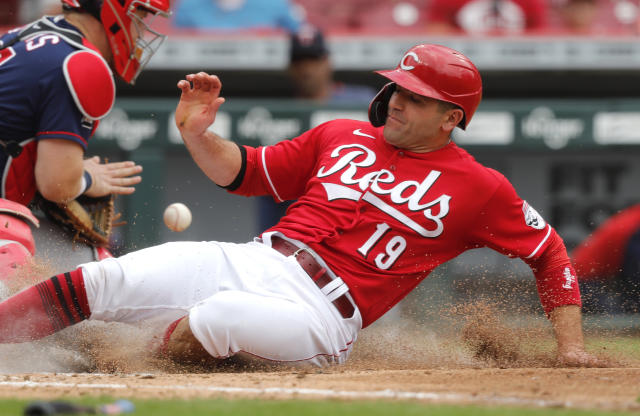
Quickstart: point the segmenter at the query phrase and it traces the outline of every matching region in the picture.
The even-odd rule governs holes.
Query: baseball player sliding
[[[144,249],[124,256],[86,264],[27,289],[0,304],[0,343],[19,343],[41,338],[86,319],[125,322],[162,319],[168,324],[161,351],[178,360],[204,357],[221,359],[240,352],[271,361],[320,365],[345,362],[361,328],[369,326],[417,286],[434,268],[468,249],[487,246],[509,256],[522,258],[534,271],[542,304],[553,325],[558,345],[558,359],[566,365],[595,366],[604,364],[583,349],[579,286],[561,238],[532,207],[520,198],[502,174],[481,165],[449,138],[454,127],[467,128],[481,99],[482,83],[476,67],[464,55],[443,46],[425,44],[412,47],[401,59],[397,69],[378,72],[390,80],[369,105],[370,122],[336,120],[321,125],[292,140],[257,148],[238,145],[207,131],[224,99],[220,97],[221,81],[205,73],[191,74],[177,84],[183,93],[176,111],[176,123],[194,160],[213,182],[238,195],[270,195],[277,201],[297,199],[280,222],[252,242],[237,244],[221,242],[175,242]]]

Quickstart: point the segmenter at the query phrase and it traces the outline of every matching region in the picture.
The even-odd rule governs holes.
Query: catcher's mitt
[[[114,195],[110,195],[102,197],[95,198],[82,195],[74,200],[64,203],[55,203],[47,200],[41,197],[38,200],[38,205],[43,212],[52,220],[60,224],[74,234],[74,240],[79,241],[95,246],[100,246],[105,247],[109,245],[109,239],[111,235],[114,220],[116,219],[114,213]]]

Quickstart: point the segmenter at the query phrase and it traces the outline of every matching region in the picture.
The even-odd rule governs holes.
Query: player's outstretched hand
[[[197,74],[190,74],[186,76],[186,80],[179,81],[177,85],[182,91],[179,103],[178,103],[175,114],[176,124],[181,133],[182,137],[187,139],[200,136],[205,133],[208,127],[214,122],[216,114],[219,108],[225,101],[220,95],[222,85],[220,79],[216,76],[201,72]]]
[[[600,358],[581,349],[572,349],[567,351],[559,352],[558,357],[559,365],[566,367],[593,367],[602,368],[615,366],[614,362]]]
[[[142,171],[142,167],[131,161],[108,163],[100,163],[100,158],[95,156],[84,160],[84,169],[89,172],[92,178],[92,184],[89,189],[84,193],[88,196],[95,197],[105,196],[111,194],[132,194],[135,190],[134,185],[140,183],[142,179],[139,175]]]

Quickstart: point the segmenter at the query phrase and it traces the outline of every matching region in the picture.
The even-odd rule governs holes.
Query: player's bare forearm
[[[558,357],[560,364],[568,366],[595,367],[606,367],[607,363],[590,354],[585,351],[580,307],[575,304],[557,307],[551,311],[549,315],[552,323],[558,346]]]
[[[66,202],[72,199],[80,192],[83,169],[83,150],[81,146],[76,143],[69,140],[58,139],[39,140],[37,147],[37,157],[34,170],[37,189],[45,199],[55,202]]]
[[[220,97],[222,84],[217,76],[202,72],[187,75],[185,80],[179,81],[178,86],[182,92],[176,111],[175,120],[184,142],[197,165],[214,182],[223,186],[230,184],[235,178],[241,167],[241,158],[240,151],[234,143],[228,141],[207,130],[214,122],[219,108],[224,102],[224,98]]]
[[[191,140],[185,140],[185,143],[193,159],[200,169],[214,182],[219,185],[224,186],[231,184],[238,174],[241,168],[242,158],[239,148],[235,143],[224,139],[210,131],[206,131],[202,136]]]

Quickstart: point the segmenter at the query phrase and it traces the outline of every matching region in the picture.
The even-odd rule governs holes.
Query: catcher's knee
[[[25,264],[35,253],[35,242],[31,229],[31,225],[38,226],[38,221],[27,207],[15,202],[0,198],[0,278],[10,276],[12,271],[18,266]]]

